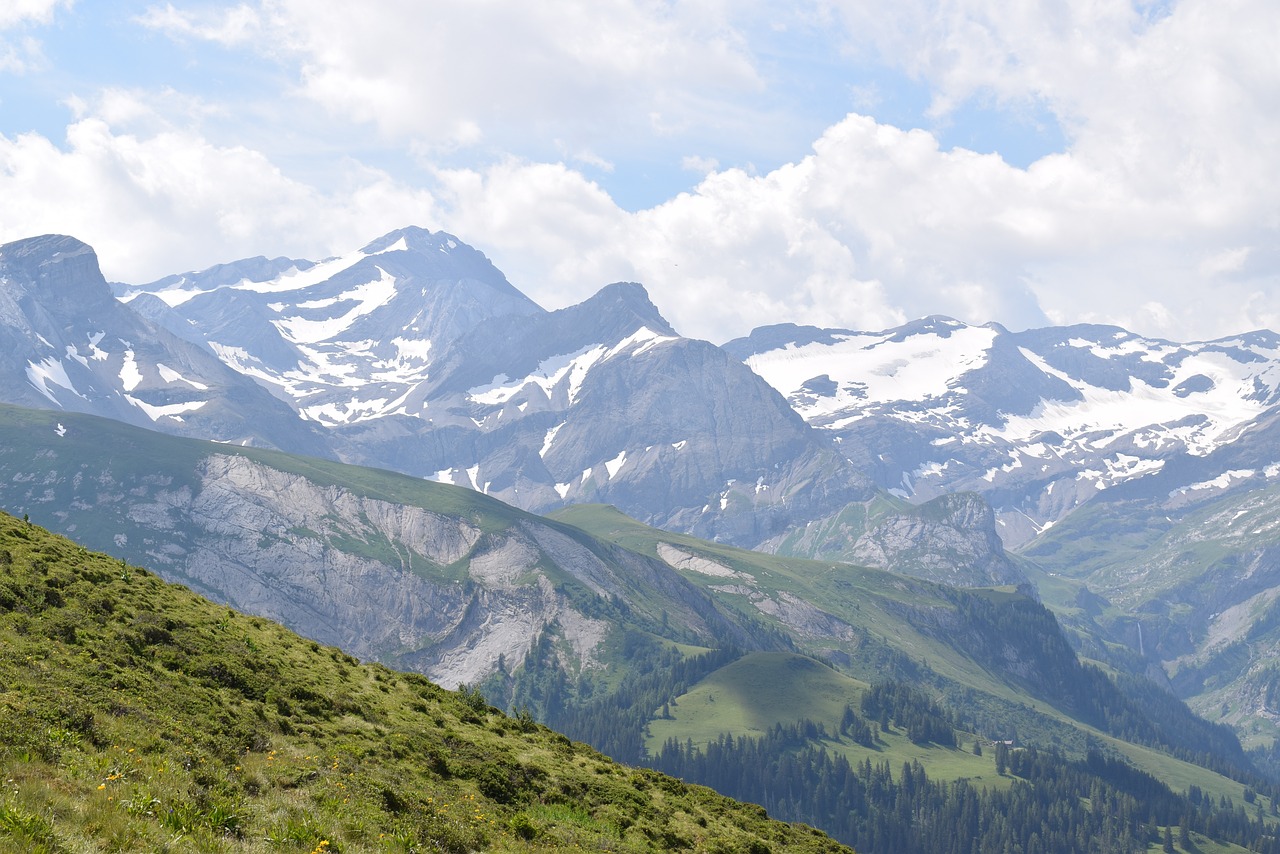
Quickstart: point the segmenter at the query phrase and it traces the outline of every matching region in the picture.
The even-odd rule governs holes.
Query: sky
[[[1018,330],[1053,324],[1113,323],[1145,335],[1189,342],[1280,326],[1280,5],[1272,0],[789,0],[369,0],[268,0],[222,3],[200,0],[5,0],[0,5],[0,243],[48,232],[70,234],[93,245],[109,280],[137,283],[255,255],[316,259],[345,253],[406,224],[447,231],[486,253],[516,286],[549,310],[576,303],[612,281],[638,281],[681,333],[721,342],[774,322],[879,331],[931,313]]]

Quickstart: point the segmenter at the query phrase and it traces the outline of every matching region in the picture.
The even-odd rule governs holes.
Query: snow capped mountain
[[[896,494],[918,501],[965,489],[984,493],[996,506],[1005,543],[1021,544],[1100,491],[1159,471],[1169,460],[1182,455],[1203,456],[1238,439],[1266,411],[1280,401],[1280,337],[1266,331],[1219,341],[1180,344],[1141,337],[1114,327],[1078,326],[1011,333],[995,324],[977,327],[935,316],[896,329],[875,333],[782,326],[760,329],[725,346],[783,394],[809,423],[834,435],[847,457]]]
[[[333,430],[348,459],[387,465],[447,483],[469,486],[527,509],[546,510],[569,503],[608,502],[652,524],[754,544],[821,510],[827,512],[868,495],[869,483],[793,413],[782,398],[743,365],[709,343],[679,337],[638,284],[616,282],[577,306],[524,317],[500,316],[484,321],[441,351],[430,378],[406,398],[405,414]]]
[[[311,431],[296,421],[289,409],[241,375],[229,369],[205,349],[170,334],[114,300],[91,247],[71,237],[47,235],[0,246],[0,375],[5,376],[4,401],[23,405],[93,413],[168,432],[229,442],[292,447],[319,454],[324,448]]]
[[[579,305],[547,313],[510,285],[483,255],[447,234],[406,227],[346,255],[321,262],[255,258],[138,286],[117,285],[118,298],[181,338],[201,343],[233,370],[258,382],[323,431],[330,450],[343,459],[470,487],[527,509],[543,511],[576,502],[606,501],[652,523],[753,545],[788,527],[870,496],[870,484],[751,371],[710,343],[683,338],[669,325],[638,283],[614,283]]]
[[[420,415],[406,408],[406,395],[429,377],[433,353],[484,319],[501,314],[528,315],[542,310],[512,286],[482,254],[447,234],[407,228],[390,233],[353,253],[319,262],[256,258],[138,286],[116,286],[122,301],[159,300],[169,307],[167,327],[179,335],[195,328],[210,348],[232,369],[254,378],[293,405],[303,418],[327,426],[356,422],[398,412]],[[144,311],[158,315],[153,302]]]

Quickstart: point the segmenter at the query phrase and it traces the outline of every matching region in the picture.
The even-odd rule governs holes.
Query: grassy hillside
[[[776,723],[790,723],[797,719],[797,712],[802,710],[806,718],[831,724],[839,721],[845,705],[855,701],[869,686],[865,682],[845,676],[809,657],[779,652],[760,652],[746,655],[709,675],[671,705],[668,719],[655,720],[650,725],[650,752],[671,737],[705,743],[726,732],[747,735],[761,735]]]
[[[524,718],[509,718],[486,706],[477,693],[443,691],[423,678],[357,662],[340,651],[307,641],[270,622],[221,608],[139,569],[0,513],[0,792],[0,851],[378,851],[563,850],[837,851],[841,848],[814,830],[770,821],[762,811],[649,771],[625,768]]]

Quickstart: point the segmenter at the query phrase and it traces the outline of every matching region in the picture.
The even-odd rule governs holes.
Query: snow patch
[[[548,430],[545,436],[544,441],[539,452],[540,457],[545,459],[546,454],[548,453],[554,441],[556,435],[564,425],[564,421]]]
[[[599,344],[583,348],[573,353],[554,356],[543,361],[534,372],[523,378],[513,381],[505,374],[496,375],[489,385],[470,388],[466,394],[471,401],[484,405],[503,405],[530,384],[540,389],[550,398],[567,378],[567,397],[570,404],[574,402],[582,383],[591,367],[607,354],[605,348]]]
[[[401,237],[390,245],[376,252],[366,253],[371,256],[383,254],[395,251],[408,251],[406,238],[402,235]]]
[[[380,276],[376,279],[357,286],[332,299],[320,300],[312,304],[302,303],[297,308],[322,307],[340,303],[354,302],[355,306],[339,317],[312,320],[299,316],[283,318],[271,321],[287,339],[295,343],[316,344],[333,338],[350,327],[357,319],[371,313],[391,301],[396,296],[396,278],[379,267],[374,266]]]
[[[105,332],[92,333],[88,337],[90,354],[90,358],[96,361],[105,361],[108,357],[108,353],[99,348],[99,345],[105,336]]]
[[[125,351],[119,377],[125,392],[132,392],[141,382],[143,378],[135,359],[134,351],[130,348]]]
[[[153,421],[157,421],[162,418],[169,418],[179,421],[183,420],[180,416],[185,413],[199,410],[209,401],[201,400],[162,405],[152,405],[131,395],[125,395],[126,399],[133,405],[141,410]]]
[[[60,405],[50,385],[60,387],[83,399],[86,399],[75,388],[67,374],[65,364],[51,356],[38,363],[29,361],[25,372],[29,383],[38,391],[52,402]]]
[[[610,480],[615,476],[625,463],[627,454],[625,449],[614,458],[605,462],[604,464]]]
[[[631,349],[631,356],[639,355],[661,344],[680,340],[676,337],[661,335],[647,327],[641,327],[629,336],[623,339],[608,352],[605,358],[610,358]]]
[[[1203,481],[1173,490],[1168,494],[1171,498],[1194,491],[1211,490],[1224,490],[1241,481],[1255,477],[1256,471],[1252,469],[1227,470],[1211,480]]]
[[[361,399],[353,396],[346,402],[331,402],[299,408],[299,415],[304,419],[332,425],[352,423],[366,418],[383,414],[390,408],[388,399],[382,398]]]
[[[855,333],[834,335],[835,343],[789,344],[782,348],[753,355],[745,361],[750,368],[791,401],[798,397],[797,410],[807,421],[850,409],[898,401],[921,401],[946,395],[961,375],[984,364],[997,332],[983,327],[959,327],[946,338],[929,335],[914,335],[898,340],[889,333]],[[831,395],[807,395],[802,387],[809,379],[826,375],[837,387]]]
[[[209,386],[199,382],[191,380],[183,376],[179,372],[168,367],[162,363],[157,363],[157,369],[162,379],[167,383],[182,382],[198,390],[207,391]]]

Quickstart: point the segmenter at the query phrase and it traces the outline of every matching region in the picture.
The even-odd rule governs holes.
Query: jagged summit
[[[430,375],[431,365],[444,347],[485,319],[496,315],[526,316],[543,310],[513,287],[483,254],[446,233],[410,227],[387,233],[356,251],[317,262],[257,257],[119,290],[122,298],[132,302],[147,294],[168,304],[170,312],[145,303],[142,310],[182,338],[198,329],[204,344],[232,368],[255,379],[295,407],[304,419],[328,426],[376,418],[397,410],[408,393]]]
[[[585,315],[595,314],[618,319],[619,331],[632,324],[650,329],[654,333],[673,336],[678,334],[651,300],[645,286],[634,282],[617,282],[605,286],[594,295],[573,309]]]

